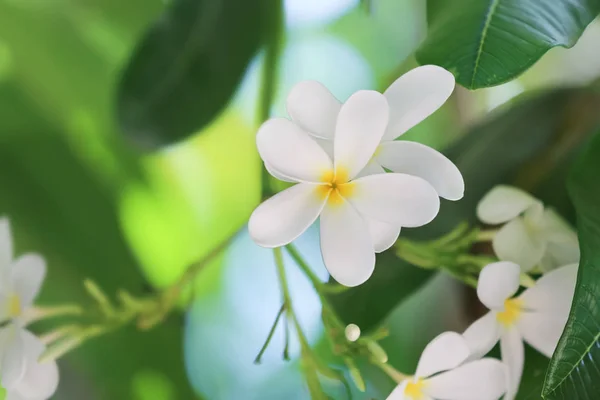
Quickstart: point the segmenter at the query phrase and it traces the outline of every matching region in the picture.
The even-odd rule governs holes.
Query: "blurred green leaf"
[[[553,357],[548,371],[543,393],[545,399],[572,399],[591,400],[596,398],[600,392],[600,186],[598,176],[600,169],[600,135],[597,134],[581,157],[577,161],[570,176],[568,189],[576,211],[579,242],[581,250],[581,258],[576,289],[570,315],[566,326]]]
[[[145,147],[155,147],[182,139],[199,130],[214,120],[225,108],[237,88],[250,61],[272,32],[275,25],[281,22],[281,0],[174,0],[164,14],[159,18],[141,41],[124,73],[118,95],[118,118],[124,132]]]
[[[482,196],[494,186],[500,183],[514,184],[530,191],[564,214],[569,214],[569,202],[562,178],[566,169],[581,143],[586,139],[592,128],[600,124],[600,95],[592,90],[582,89],[563,89],[523,96],[512,105],[501,110],[479,125],[474,127],[460,140],[444,152],[460,169],[465,180],[466,189],[464,198],[456,202],[443,201],[440,213],[433,222],[424,227],[416,229],[404,229],[401,236],[419,239],[437,238],[465,220],[476,224],[475,208]],[[331,300],[344,322],[358,324],[364,332],[373,329],[401,302],[418,289],[431,276],[430,272],[413,266],[387,252],[378,255],[377,266],[372,277],[362,285],[332,296]]]
[[[600,0],[459,0],[451,2],[444,0],[428,0],[428,12],[429,30],[427,38],[416,54],[420,64],[437,64],[454,73],[458,82],[466,88],[475,89],[497,85],[511,80],[525,71],[550,49],[557,46],[572,47],[581,35],[586,27],[600,12]]]

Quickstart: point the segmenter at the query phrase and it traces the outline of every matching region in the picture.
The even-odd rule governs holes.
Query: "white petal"
[[[330,158],[331,159],[333,159],[334,152],[333,149],[333,141],[328,139],[324,139],[316,137],[314,137],[314,139]]]
[[[25,254],[17,259],[13,267],[12,273],[13,285],[15,291],[18,295],[23,308],[27,308],[32,305],[36,297],[40,290],[46,274],[46,264],[44,259],[40,256],[36,254]]]
[[[378,253],[382,252],[390,248],[397,240],[400,234],[401,227],[393,225],[370,218],[365,218],[373,243],[375,252]]]
[[[567,317],[570,310],[576,284],[578,268],[578,264],[572,264],[554,270],[544,275],[536,281],[535,286],[524,291],[520,296],[524,308],[529,310],[553,313]]]
[[[477,216],[483,222],[494,225],[506,222],[521,214],[531,206],[539,201],[526,192],[512,186],[498,185],[485,195],[479,203],[477,209]]]
[[[23,397],[18,393],[17,394],[14,390],[10,390],[6,392],[6,395],[5,400],[30,400],[32,399],[27,399]],[[38,400],[40,399],[35,399]]]
[[[264,162],[282,175],[300,182],[320,182],[323,175],[332,169],[332,163],[329,157],[321,147],[305,132],[289,120],[281,118],[274,118],[263,123],[257,134],[256,140],[259,153]]]
[[[349,179],[353,178],[368,164],[379,144],[388,122],[389,109],[385,97],[380,93],[373,91],[358,91],[347,100],[342,107],[338,116],[334,140],[334,163],[337,170],[343,169],[347,172]]]
[[[286,245],[301,235],[318,217],[326,201],[322,196],[317,185],[300,183],[280,192],[262,203],[255,209],[250,218],[248,225],[250,236],[258,245],[271,248]]]
[[[341,108],[341,104],[324,85],[316,81],[302,81],[295,85],[290,92],[287,98],[286,106],[288,114],[296,124],[306,131],[318,137],[333,139],[337,117]]]
[[[500,260],[507,261],[511,261],[518,264],[524,272],[531,270],[536,265],[540,262],[545,251],[546,247],[546,243],[540,235],[528,228],[522,218],[518,217],[508,223],[501,228],[495,236],[492,243],[494,251]]]
[[[18,393],[25,398],[32,399],[47,399],[51,397],[57,389],[59,378],[58,370],[56,362],[52,361],[41,363],[37,361],[45,349],[41,341],[31,333],[27,331],[23,331],[27,361],[27,368],[22,380],[18,384],[16,388]]]
[[[505,301],[513,296],[517,291],[519,287],[520,275],[520,269],[518,265],[511,262],[502,261],[489,264],[483,268],[479,276],[477,288],[477,294],[480,301],[487,307],[492,310],[503,310]]]
[[[470,325],[463,334],[463,336],[467,342],[471,353],[469,359],[473,360],[481,358],[489,352],[495,346],[499,339],[501,330],[496,318],[495,312],[488,312],[488,313]]]
[[[342,285],[352,287],[362,284],[372,275],[375,265],[375,255],[371,239],[366,222],[348,202],[342,199],[341,204],[329,205],[324,208],[320,220],[321,249],[325,266],[333,278]]]
[[[507,385],[508,389],[504,400],[513,400],[518,390],[522,374],[524,362],[524,347],[522,339],[517,329],[513,328],[508,330],[503,333],[500,340],[501,354],[502,360],[508,367],[508,381]]]
[[[372,159],[360,172],[356,177],[356,178],[361,177],[372,175],[381,174],[386,173],[386,172],[382,166],[377,162]]]
[[[455,369],[440,374],[432,378],[426,380],[425,393],[435,399],[454,400],[497,400],[506,392],[507,372],[506,366],[498,360],[490,358],[485,358],[467,363]]]
[[[285,182],[296,183],[296,180],[293,179],[283,174],[275,169],[267,163],[265,161],[264,166],[267,171],[271,175],[277,179]]]
[[[354,189],[348,197],[349,201],[355,206],[360,213],[377,220],[398,226],[407,227],[415,227],[425,225],[435,218],[439,210],[440,202],[437,192],[430,184],[421,178],[405,174],[391,173],[386,173],[359,178],[353,181]]]
[[[9,220],[6,218],[0,218],[0,288],[3,288],[6,281],[8,281],[8,276],[9,276],[12,263],[13,253],[13,248],[12,237]]]
[[[408,384],[408,380],[404,380],[401,384],[397,385],[387,398],[387,400],[413,400],[408,398],[407,398],[404,393],[407,385]]]
[[[450,200],[458,200],[462,198],[464,194],[464,181],[461,173],[454,163],[438,151],[419,143],[407,141],[389,141],[381,144],[376,155],[377,161],[384,167],[394,172],[403,173],[420,177],[429,182],[436,190],[440,197]]]
[[[466,360],[470,354],[468,344],[463,336],[455,332],[444,332],[432,340],[424,349],[417,366],[415,377],[420,378],[425,378],[442,371],[446,371],[455,368]]]
[[[542,218],[540,232],[547,241],[547,247],[540,263],[540,267],[542,271],[547,272],[561,266],[579,262],[580,258],[580,250],[577,235],[570,225],[558,214],[552,208],[545,208]]]
[[[384,95],[388,100],[390,108],[390,122],[384,137],[387,140],[392,140],[398,137],[422,121],[442,106],[454,90],[455,82],[454,76],[443,68],[433,65],[426,65],[411,70],[399,78],[385,91]]]
[[[12,325],[2,329],[3,342],[2,344],[6,346],[2,354],[2,359],[0,363],[1,367],[0,371],[2,387],[7,388],[11,388],[17,384],[23,377],[25,373],[26,361],[26,345],[24,336],[22,333],[23,331]]]
[[[568,314],[561,315],[550,312],[524,312],[517,323],[517,327],[524,340],[530,345],[549,358],[551,358],[561,336],[567,321]]]

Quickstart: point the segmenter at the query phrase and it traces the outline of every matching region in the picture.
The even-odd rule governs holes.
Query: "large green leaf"
[[[600,95],[590,90],[565,89],[523,96],[511,106],[504,109],[474,128],[444,153],[453,160],[462,172],[466,185],[465,198],[456,202],[443,201],[440,213],[433,222],[423,228],[403,230],[402,237],[425,239],[437,237],[447,232],[463,221],[476,222],[475,212],[476,204],[486,192],[498,183],[510,183],[525,188],[557,208],[564,214],[569,212],[569,203],[564,185],[563,173],[581,142],[600,119],[597,111],[600,107]],[[343,319],[357,324],[365,331],[378,325],[397,305],[421,286],[432,274],[400,260],[388,252],[378,256],[377,266],[372,277],[362,285],[332,297],[332,302]]]
[[[600,0],[457,0],[453,1],[441,0],[428,0],[429,31],[427,38],[417,53],[419,63],[440,65],[454,73],[458,82],[466,88],[473,89],[497,85],[510,80],[522,73],[550,49],[557,46],[572,47],[576,42],[586,27],[600,12]]]
[[[280,0],[174,0],[170,6],[145,35],[132,57],[123,77],[118,96],[118,116],[122,129],[142,145],[149,147],[170,143],[186,137],[210,123],[226,106],[237,88],[250,61],[279,21]]]
[[[544,387],[544,399],[565,399],[596,400],[600,391],[600,183],[598,176],[600,169],[600,134],[597,135],[573,168],[568,187],[577,215],[578,234],[581,251],[581,258],[576,289],[569,319],[551,362]]]

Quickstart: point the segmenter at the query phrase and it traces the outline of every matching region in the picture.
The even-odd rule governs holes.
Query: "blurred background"
[[[262,55],[256,55],[228,108],[209,126],[186,141],[146,154],[122,136],[116,121],[116,94],[121,74],[138,40],[168,5],[164,0],[0,0],[0,213],[11,219],[18,253],[33,251],[43,254],[50,268],[39,304],[90,303],[81,283],[91,277],[109,294],[123,287],[140,296],[172,284],[187,267],[241,227],[261,198],[261,163],[254,145],[258,116]],[[292,340],[291,362],[282,361],[283,329],[280,325],[261,365],[252,364],[280,306],[280,293],[270,251],[255,246],[243,228],[229,249],[200,274],[194,283],[192,304],[148,333],[126,328],[88,343],[59,360],[62,378],[55,398],[60,400],[309,399],[298,364],[299,345]],[[399,76],[417,65],[412,54],[426,33],[425,3],[421,0],[375,0],[368,6],[355,0],[285,0],[285,41],[279,65],[273,115],[284,115],[285,95],[297,81],[319,79],[342,101],[359,88],[383,90]],[[488,138],[498,130],[526,137],[549,137],[564,129],[586,131],[598,119],[598,99],[589,93],[600,74],[600,24],[596,20],[573,49],[554,49],[519,79],[497,87],[471,92],[459,88],[443,108],[404,137],[461,155],[455,144],[463,138]],[[373,291],[368,302],[386,302],[381,317],[391,334],[382,342],[394,367],[411,372],[424,345],[442,330],[460,330],[474,317],[468,289],[441,273],[433,278],[419,274],[419,284],[398,303]],[[539,155],[540,147],[524,145],[515,150],[519,164],[496,177],[499,182],[511,178],[537,189],[559,208],[562,200],[555,196],[560,184],[546,182],[546,174],[560,177],[569,154],[557,151]],[[295,308],[310,341],[324,358],[332,361],[320,322],[320,302],[302,272],[288,259],[287,266]],[[329,279],[319,255],[317,232],[312,228],[296,242],[321,280]],[[367,393],[353,393],[356,399],[383,399],[393,385],[388,379],[365,366]],[[334,382],[324,382],[332,399],[346,399],[344,388]],[[362,322],[361,317],[341,311],[347,322]],[[55,325],[38,324],[33,329],[40,333]],[[519,115],[513,112],[512,102],[524,104]],[[482,170],[482,164],[464,159],[472,168]],[[337,304],[342,308],[351,301],[343,297]],[[588,88],[556,91],[560,86]],[[459,213],[451,213],[456,223],[463,219]],[[367,301],[351,294],[354,301]]]

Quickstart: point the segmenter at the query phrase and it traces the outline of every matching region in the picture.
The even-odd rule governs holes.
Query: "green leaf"
[[[514,104],[495,113],[480,125],[475,127],[445,152],[462,172],[466,186],[465,197],[457,202],[442,201],[440,213],[432,223],[419,229],[404,229],[400,238],[431,239],[448,232],[465,220],[476,224],[475,208],[482,196],[498,183],[514,184],[531,192],[568,216],[570,205],[562,177],[577,149],[593,127],[600,122],[600,95],[590,90],[566,89],[521,96]],[[332,296],[331,301],[344,322],[358,324],[364,332],[373,329],[400,303],[422,286],[430,276],[431,272],[412,266],[389,252],[378,255],[377,266],[372,277],[364,284]]]
[[[135,51],[124,73],[118,95],[118,118],[123,131],[145,147],[154,147],[174,142],[190,135],[213,121],[224,109],[236,90],[250,61],[281,20],[281,0],[174,0],[166,11],[149,30]]]
[[[440,0],[428,0],[428,14],[429,30],[426,40],[417,52],[417,60],[422,64],[435,64],[443,67],[454,73],[458,83],[469,89],[475,89],[497,85],[513,79],[530,67],[550,49],[557,46],[572,47],[581,35],[586,27],[600,12],[600,0],[458,0],[454,1]]]
[[[569,318],[549,367],[543,393],[545,399],[573,399],[590,400],[597,399],[600,392],[600,182],[597,175],[600,170],[600,134],[597,134],[573,168],[568,185],[569,193],[576,211],[578,232],[581,252],[581,258],[576,289]]]

